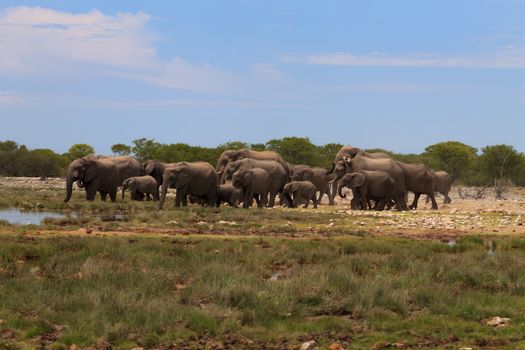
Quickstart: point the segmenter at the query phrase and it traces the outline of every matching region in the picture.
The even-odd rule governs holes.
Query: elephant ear
[[[152,174],[156,166],[155,162],[151,162],[151,161],[147,163],[144,169],[144,171],[145,175],[149,175]]]
[[[365,182],[365,176],[361,174],[357,173],[353,174],[352,174],[351,178],[348,183],[348,186],[352,188],[356,188],[362,186]]]
[[[192,172],[190,168],[186,166],[180,169],[177,175],[177,185],[183,186],[188,184],[191,182],[192,176]]]
[[[92,159],[88,159],[87,158],[86,163],[85,182],[90,182],[100,175],[100,169],[98,160]]]

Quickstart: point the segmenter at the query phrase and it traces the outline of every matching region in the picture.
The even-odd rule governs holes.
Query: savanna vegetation
[[[438,242],[352,236],[314,240],[255,237],[238,238],[215,236],[111,237],[41,236],[26,234],[3,235],[0,250],[0,334],[0,347],[10,349],[46,346],[56,349],[65,349],[71,346],[124,349],[139,347],[270,349],[297,349],[301,342],[314,338],[323,349],[335,341],[347,349],[380,349],[394,346],[408,348],[460,348],[467,345],[503,349],[518,349],[524,346],[525,276],[520,272],[525,266],[525,247],[521,240],[497,240],[497,253],[487,257],[486,243],[478,238],[462,238],[454,247]],[[483,325],[483,319],[502,314],[512,318],[512,323],[501,330]]]
[[[481,186],[486,185],[497,179],[504,178],[519,186],[525,185],[525,154],[506,144],[488,146],[478,149],[456,141],[451,141],[429,145],[421,154],[402,154],[380,149],[366,150],[384,152],[396,159],[409,163],[421,162],[433,169],[446,171],[454,177],[458,183]],[[305,164],[330,168],[333,158],[342,145],[334,143],[319,146],[312,143],[308,138],[294,137],[287,137],[280,139],[274,139],[262,144],[251,144],[238,141],[228,142],[213,148],[189,145],[184,143],[164,144],[152,139],[141,138],[133,141],[132,145],[114,144],[111,149],[114,155],[131,155],[142,161],[150,159],[157,159],[165,162],[190,161],[203,160],[215,165],[218,158],[224,150],[248,148],[255,150],[270,150],[278,152],[285,160],[294,164]],[[58,154],[48,149],[30,149],[13,141],[2,141],[0,145],[0,176],[63,176],[66,167],[72,160],[95,152],[92,146],[84,144],[74,144],[65,154]]]

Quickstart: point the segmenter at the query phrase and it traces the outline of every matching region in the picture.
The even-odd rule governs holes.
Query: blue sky
[[[3,1],[0,9],[0,140],[11,139],[34,148],[51,148],[62,153],[73,143],[90,143],[100,153],[109,153],[110,145],[144,137],[171,143],[180,142],[208,146],[234,140],[258,143],[286,136],[307,136],[316,144],[335,142],[369,148],[379,147],[401,152],[420,152],[428,145],[445,140],[458,140],[477,147],[500,143],[510,144],[525,152],[525,2],[516,0],[364,1],[124,1]]]

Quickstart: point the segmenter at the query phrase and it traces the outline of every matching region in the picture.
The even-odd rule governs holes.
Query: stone
[[[511,319],[497,316],[494,317],[486,321],[485,324],[488,326],[499,328],[507,326],[511,321]]]
[[[166,223],[169,225],[177,225],[178,223],[178,221],[172,220]]]
[[[300,346],[300,350],[315,350],[317,348],[316,343],[316,342],[312,340],[312,341],[305,342]]]
[[[332,343],[329,347],[329,350],[345,350],[342,345],[337,342],[334,342],[336,343]]]

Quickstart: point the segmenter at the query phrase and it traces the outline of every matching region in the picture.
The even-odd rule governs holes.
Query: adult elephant
[[[115,202],[116,198],[119,176],[119,171],[116,165],[110,160],[106,158],[89,157],[89,156],[74,160],[69,166],[66,175],[66,196],[63,202],[69,202],[72,196],[72,187],[74,182],[80,183],[80,187],[85,189],[86,195],[86,199],[90,201],[94,200],[97,192],[100,192],[101,198],[105,202],[108,193],[112,202]]]
[[[222,173],[225,169],[228,163],[248,158],[256,160],[268,160],[275,161],[281,164],[284,169],[290,174],[290,170],[288,165],[278,153],[273,151],[257,151],[246,149],[242,149],[240,150],[228,150],[223,152],[219,158],[217,162],[216,169],[217,172]]]
[[[394,182],[393,198],[399,210],[407,210],[408,208],[406,204],[405,197],[406,186],[405,185],[405,175],[403,170],[397,162],[389,158],[374,159],[358,155],[353,158],[344,158],[336,162],[333,173],[334,177],[333,183],[335,184],[348,172],[371,171],[383,171],[390,175]]]
[[[119,171],[118,186],[122,186],[123,182],[128,178],[143,175],[141,164],[135,159],[129,156],[121,156],[111,157],[99,155],[100,156],[87,156],[96,159],[106,159],[110,161],[115,164]]]
[[[335,157],[333,164],[340,160],[347,158],[351,159],[359,155],[365,157],[373,159],[391,159],[391,157],[385,153],[379,152],[369,153],[360,148],[351,146],[343,146],[338,152]]]
[[[438,206],[434,194],[434,181],[432,173],[424,164],[412,164],[396,161],[403,170],[405,178],[406,191],[414,192],[414,198],[413,202],[410,206],[411,209],[417,209],[418,201],[421,194],[426,194],[432,202],[432,209],[437,210]]]
[[[441,193],[444,197],[444,204],[450,204],[452,201],[449,195],[452,185],[454,181],[453,177],[449,175],[446,171],[436,171],[432,173],[434,181],[434,192]],[[427,204],[430,200],[430,197],[427,196]]]
[[[325,193],[328,195],[329,201],[329,205],[334,205],[334,197],[333,193],[330,189],[330,183],[329,185],[331,179],[326,169],[318,167],[312,167],[306,166],[300,165],[302,166],[294,166],[294,170],[291,177],[291,181],[309,181],[313,183],[316,187],[318,192],[319,192],[318,203],[321,203],[322,198]]]
[[[144,175],[148,175],[153,177],[157,181],[158,187],[162,186],[163,182],[163,177],[165,169],[168,167],[174,166],[177,163],[165,163],[158,160],[149,160],[144,162],[142,167]],[[159,192],[160,194],[160,189]]]
[[[176,207],[187,206],[186,201],[187,195],[191,195],[199,197],[203,200],[203,204],[206,203],[211,207],[215,207],[216,203],[218,180],[217,174],[212,166],[206,162],[199,161],[195,162],[179,162],[171,166],[166,167],[163,176],[162,190],[159,203],[159,210],[162,209],[165,198],[169,187],[176,189]]]
[[[243,208],[249,208],[252,204],[254,198],[256,200],[258,208],[262,208],[267,205],[268,197],[268,193],[270,185],[269,174],[264,169],[258,168],[254,168],[252,169],[240,169],[232,175],[232,185],[236,188],[241,190],[243,194]]]
[[[288,173],[279,162],[271,160],[258,160],[247,158],[235,161],[228,163],[223,172],[222,171],[221,184],[223,184],[232,177],[233,174],[240,169],[246,169],[261,168],[268,172],[270,181],[270,186],[269,191],[270,195],[268,203],[268,207],[273,207],[275,203],[275,198],[278,193],[282,193],[285,184],[290,181]],[[286,196],[288,203],[292,203],[290,197]]]

